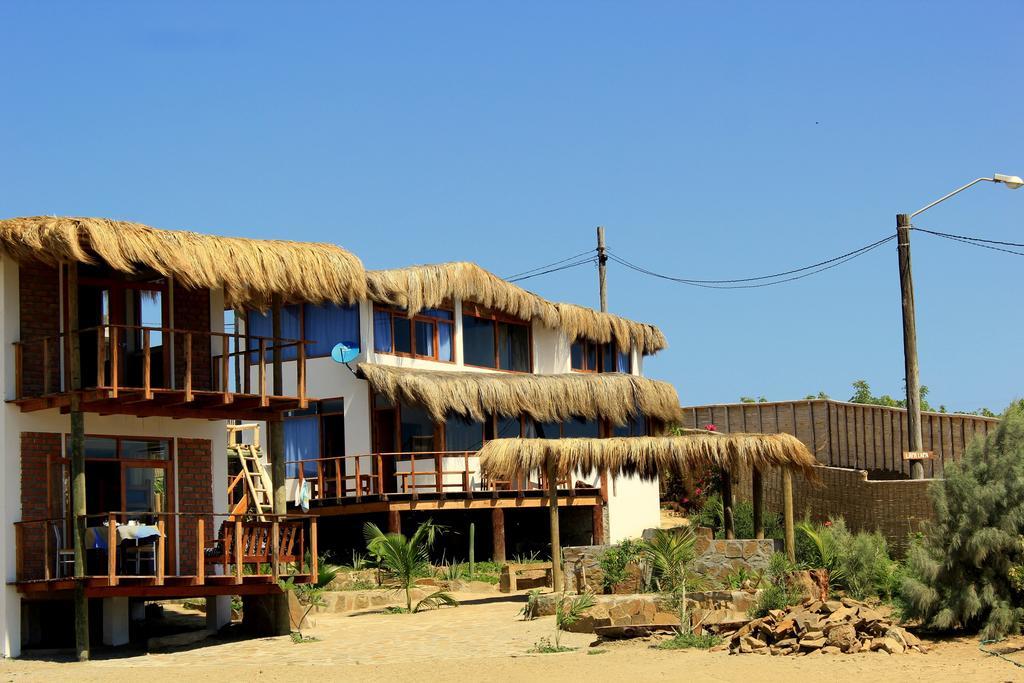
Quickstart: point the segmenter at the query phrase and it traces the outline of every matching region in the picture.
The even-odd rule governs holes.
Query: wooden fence
[[[819,462],[828,466],[859,469],[884,473],[910,474],[910,462],[903,460],[902,453],[909,449],[906,410],[822,399],[795,401],[706,405],[683,408],[683,427],[701,428],[713,423],[722,432],[790,433],[803,441],[816,455]],[[946,462],[958,460],[975,436],[985,436],[997,425],[998,419],[969,415],[926,412],[922,414],[923,449],[934,452],[934,459],[923,461],[926,478],[941,477]]]

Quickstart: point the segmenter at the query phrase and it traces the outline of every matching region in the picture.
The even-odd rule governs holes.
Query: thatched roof
[[[507,417],[525,415],[541,422],[559,422],[574,418],[611,420],[616,425],[625,424],[629,418],[642,415],[664,422],[676,422],[680,416],[678,395],[671,384],[628,374],[610,373],[595,374],[579,373],[552,375],[472,372],[430,371],[363,363],[358,368],[374,390],[383,394],[390,400],[423,407],[440,423],[451,413],[482,420],[491,414]]]
[[[273,294],[280,294],[286,300],[351,303],[365,296],[365,271],[360,260],[353,254],[331,244],[224,237],[181,231],[162,230],[135,223],[94,218],[40,216],[0,220],[0,246],[17,260],[34,260],[53,265],[69,261],[84,263],[104,262],[112,268],[128,274],[146,267],[165,276],[172,276],[183,286],[191,288],[224,288],[229,305],[265,308]]]
[[[367,272],[369,297],[374,301],[407,309],[411,316],[422,309],[436,307],[451,299],[460,299],[498,310],[524,320],[538,320],[548,328],[564,330],[570,339],[584,338],[599,343],[615,342],[624,351],[635,345],[643,354],[652,354],[668,346],[662,332],[653,325],[636,322],[614,315],[571,304],[552,302],[504,280],[475,264],[467,262],[453,262]]]
[[[763,470],[781,467],[801,472],[811,480],[816,480],[816,460],[803,443],[790,434],[719,434],[708,432],[689,432],[679,436],[647,437],[540,439],[498,439],[487,442],[479,452],[481,472],[486,476],[497,479],[514,479],[544,469],[550,458],[555,460],[558,473],[563,476],[579,471],[606,470],[613,474],[638,475],[649,480],[661,473],[673,472],[683,474],[713,467],[734,469],[755,466]]]

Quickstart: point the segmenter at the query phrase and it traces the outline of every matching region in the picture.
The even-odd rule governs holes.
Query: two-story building
[[[678,419],[679,401],[673,386],[642,377],[643,359],[667,345],[658,328],[571,304],[549,302],[470,263],[459,262],[367,272],[368,297],[350,306],[288,306],[282,313],[282,335],[317,340],[307,348],[308,390],[322,399],[317,405],[287,413],[284,424],[290,500],[300,500],[305,482],[311,509],[320,516],[321,546],[333,549],[342,560],[361,543],[362,521],[369,520],[398,531],[429,517],[459,532],[448,557],[465,558],[469,523],[475,522],[477,556],[500,559],[529,551],[546,552],[543,537],[534,532],[544,524],[543,476],[515,482],[488,481],[480,475],[476,453],[486,440],[504,437],[592,437],[649,435]],[[632,538],[659,522],[658,483],[583,471],[562,484],[562,532],[567,542],[588,544]],[[258,335],[270,333],[270,316],[251,311],[246,329]],[[339,342],[348,350],[349,363],[339,363],[330,356]]]

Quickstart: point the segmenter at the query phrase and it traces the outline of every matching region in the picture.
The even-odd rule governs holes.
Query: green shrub
[[[889,555],[886,539],[879,532],[849,532],[842,517],[836,517],[824,523],[815,523],[805,520],[797,525],[798,534],[807,542],[800,547],[798,557],[802,565],[809,568],[823,568],[828,570],[830,588],[845,591],[854,598],[880,597],[891,600],[900,581],[900,567]]]
[[[658,643],[656,647],[659,649],[709,649],[716,646],[722,642],[722,638],[718,636],[710,634],[679,633],[670,639]]]
[[[724,538],[724,510],[720,494],[710,494],[704,500],[703,504],[690,518],[691,526],[700,526],[712,528],[715,532],[716,538]],[[738,500],[733,507],[733,525],[736,539],[751,539],[755,537],[752,502],[745,500]],[[765,510],[763,514],[764,537],[779,540],[784,540],[784,532],[781,515]]]
[[[603,584],[605,589],[611,589],[614,585],[623,581],[627,578],[627,568],[631,563],[635,563],[640,559],[642,552],[642,543],[627,539],[618,544],[611,546],[603,555],[600,560],[600,564],[603,574]]]
[[[983,639],[996,639],[1019,632],[1024,618],[1024,601],[1015,587],[1016,567],[1024,563],[1024,448],[1024,402],[1018,402],[1007,409],[995,430],[984,439],[976,439],[967,449],[961,461],[947,464],[943,479],[933,483],[930,490],[935,511],[935,521],[927,526],[924,540],[911,546],[907,558],[907,575],[902,584],[905,615],[920,620],[928,627],[944,630],[959,629],[980,633]]]
[[[797,603],[801,597],[800,592],[792,587],[789,582],[789,577],[796,569],[796,565],[790,562],[786,555],[781,553],[774,553],[763,576],[763,588],[755,604],[749,611],[750,617],[759,618],[766,616],[771,610],[780,610]]]

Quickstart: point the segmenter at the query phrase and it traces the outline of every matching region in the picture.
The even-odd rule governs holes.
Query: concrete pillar
[[[110,646],[120,646],[129,643],[129,626],[130,622],[129,597],[113,597],[102,599],[102,612],[103,644]]]
[[[231,622],[231,597],[226,595],[222,596],[210,596],[206,598],[206,616],[207,628],[213,630],[218,631]]]

